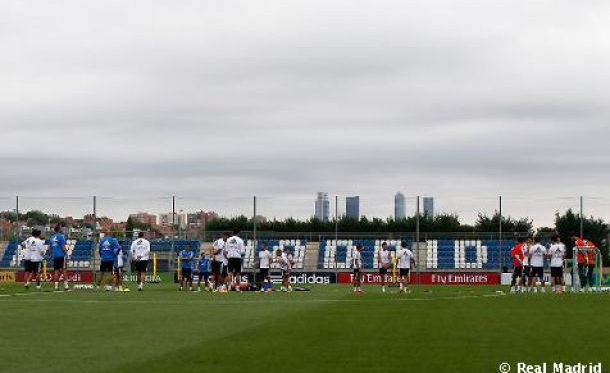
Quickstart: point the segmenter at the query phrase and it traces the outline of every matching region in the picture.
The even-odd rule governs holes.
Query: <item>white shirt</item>
[[[145,261],[149,260],[150,248],[150,242],[143,238],[139,238],[131,243],[131,255],[134,261]]]
[[[266,269],[270,268],[270,264],[273,259],[271,252],[267,250],[263,250],[259,252],[259,268]]]
[[[413,255],[412,251],[406,248],[402,248],[398,250],[397,254],[398,264],[398,268],[403,269],[410,269],[412,260],[413,260],[414,255]]]
[[[550,266],[553,267],[563,267],[566,249],[564,244],[560,243],[551,246],[549,250],[549,255],[550,253],[551,259]]]
[[[226,241],[225,246],[225,250],[227,254],[227,258],[242,258],[243,254],[245,254],[245,248],[244,241],[240,237],[236,236],[232,236]]]
[[[24,256],[24,260],[29,260],[33,262],[42,262],[44,258],[43,259],[44,245],[44,241],[34,237],[30,237],[23,243],[25,251]]]
[[[18,259],[21,260],[30,260],[29,252],[25,249],[25,241],[19,245],[18,248]]]
[[[382,249],[379,253],[379,259],[380,259],[379,263],[383,265],[389,265],[391,262],[391,254],[389,250],[384,250]]]
[[[355,269],[361,269],[362,267],[361,252],[355,249],[352,255],[352,267]]]
[[[225,258],[224,255],[225,241],[221,238],[217,240],[213,243],[213,244],[214,253],[213,260],[217,262],[224,262]]]
[[[117,257],[117,265],[115,265],[119,268],[123,268],[124,264],[124,257],[122,248],[118,250]]]
[[[294,266],[295,262],[292,254],[288,253],[287,256],[287,258],[290,264],[291,268]]]
[[[284,271],[287,271],[291,269],[291,262],[287,254],[286,253],[282,253],[279,259],[280,268]]]
[[[529,246],[526,244],[525,243],[522,247],[522,252],[524,257],[523,262],[523,266],[530,266],[529,254],[530,250],[530,246]]]
[[[547,251],[546,247],[540,244],[535,244],[530,248],[529,252],[531,256],[531,261],[530,263],[532,267],[544,267],[544,262]]]

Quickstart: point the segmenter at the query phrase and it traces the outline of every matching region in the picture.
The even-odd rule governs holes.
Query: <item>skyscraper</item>
[[[353,218],[358,220],[360,219],[359,206],[359,196],[354,196],[352,197],[346,197],[346,217],[349,218]]]
[[[424,197],[423,200],[423,214],[426,216],[433,217],[434,215],[434,198],[432,197]]]
[[[400,192],[397,192],[394,199],[394,218],[396,221],[405,219],[406,217],[406,200],[404,194]]]
[[[316,201],[315,202],[315,217],[321,221],[328,221],[330,213],[330,203],[328,193],[318,192]]]

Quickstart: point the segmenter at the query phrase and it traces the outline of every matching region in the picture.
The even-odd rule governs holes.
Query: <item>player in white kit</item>
[[[379,273],[381,277],[382,288],[382,292],[386,293],[386,286],[388,278],[388,272],[391,267],[391,253],[388,249],[387,242],[383,242],[381,248],[378,253],[378,257]]]
[[[523,284],[523,292],[527,291],[527,288],[529,284],[531,272],[530,259],[530,247],[532,246],[532,242],[531,238],[527,238],[523,244],[522,248],[523,256],[523,271],[522,275],[521,284]]]
[[[537,293],[537,289],[536,285],[538,279],[541,283],[541,291],[543,294],[546,290],[545,288],[544,271],[545,259],[547,256],[547,251],[546,247],[541,244],[541,237],[537,236],[534,241],[534,245],[530,247],[529,252],[530,264],[531,268],[530,273],[530,292]]]
[[[559,236],[554,236],[551,241],[551,247],[549,248],[549,252],[551,272],[551,284],[552,292],[556,294],[561,294],[565,292],[565,284],[563,276],[563,271],[566,252],[566,247],[560,240]]]
[[[279,264],[282,272],[282,282],[281,291],[292,291],[292,288],[290,284],[290,278],[292,266],[292,262],[288,254],[280,249],[276,250],[276,260]]]
[[[407,248],[407,244],[404,240],[401,243],[401,248],[397,252],[398,267],[399,271],[400,281],[400,293],[411,292],[408,288],[409,283],[410,279],[410,273],[411,263],[414,262],[414,255],[412,251]]]
[[[243,260],[245,253],[245,245],[243,240],[239,236],[239,229],[233,229],[233,235],[226,240],[224,250],[226,254],[229,277],[229,281],[234,289],[240,292],[241,275]]]
[[[144,284],[151,249],[150,248],[150,242],[144,238],[144,232],[140,232],[138,235],[138,239],[132,242],[131,249],[131,257],[135,264],[135,268],[137,272],[137,277],[138,291],[143,291],[143,282]]]
[[[34,229],[31,236],[23,242],[25,267],[25,288],[29,289],[30,282],[34,276],[36,280],[36,288],[41,290],[40,268],[41,264],[44,259],[44,241],[40,239],[41,234],[40,230]]]
[[[259,265],[260,285],[260,289],[269,288],[271,282],[270,271],[270,266],[273,261],[273,257],[272,253],[268,250],[268,246],[265,244],[261,244],[261,249],[258,255]]]
[[[362,270],[363,266],[361,256],[361,252],[363,248],[362,244],[358,244],[352,254],[352,258],[353,278],[354,293],[361,293],[363,292],[361,288]]]

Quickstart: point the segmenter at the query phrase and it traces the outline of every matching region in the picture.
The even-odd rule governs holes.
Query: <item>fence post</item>
[[[584,204],[585,204],[583,196],[580,196],[580,238],[584,240],[585,238],[585,223],[584,219],[585,219],[584,215],[584,211],[585,207]]]
[[[257,252],[256,250],[257,246],[257,198],[255,195],[253,198],[253,252],[254,258],[256,258]],[[252,270],[253,276],[253,284],[256,284],[256,271],[253,265],[251,269]]]
[[[416,257],[417,275],[418,280],[418,284],[419,286],[421,282],[420,275],[420,263],[419,256],[420,234],[420,196],[417,196],[416,213],[416,254],[415,252]]]
[[[98,235],[97,228],[97,197],[93,195],[92,200],[93,226],[92,233],[92,246],[91,253],[92,257],[93,273],[94,282],[98,281],[97,280],[97,272],[96,257],[95,253],[98,242],[97,235]]]
[[[16,196],[16,218],[15,223],[16,221],[15,228],[15,241],[17,245],[19,244],[20,232],[21,231],[20,227],[19,216],[19,196]]]
[[[503,218],[503,211],[502,196],[499,196],[499,255],[499,259],[498,261],[500,268],[499,267],[500,277],[502,276],[503,268],[503,236],[502,238],[503,230],[502,222]]]
[[[168,260],[169,272],[173,279],[174,272],[175,240],[176,233],[175,235],[175,220],[176,216],[175,207],[175,196],[172,196],[172,226],[171,231],[172,235],[170,252],[170,256]]]

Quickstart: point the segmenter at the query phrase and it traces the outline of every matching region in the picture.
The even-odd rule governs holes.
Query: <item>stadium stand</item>
[[[482,269],[499,269],[504,266],[511,266],[510,249],[516,242],[512,240],[502,241],[502,249],[499,240],[431,240],[426,243],[425,263],[421,263],[422,268],[429,270]],[[363,245],[362,257],[364,268],[376,270],[379,266],[377,260],[377,254],[384,240],[360,239],[356,240],[321,240],[318,258],[318,269],[346,269],[350,268],[352,253],[358,243]],[[388,239],[387,242],[393,257],[401,241]],[[412,248],[413,240],[407,240],[407,245]]]
[[[172,247],[172,240],[154,240],[150,242],[151,244],[151,252],[170,252]],[[190,248],[199,252],[200,248],[200,242],[197,240],[175,240],[174,243],[174,251],[178,252],[184,249],[188,245]],[[127,248],[129,248],[131,244],[132,240],[128,240],[123,242],[127,244]]]
[[[1,261],[0,262],[0,267],[6,268],[15,266],[12,264],[15,262],[16,258],[15,259],[17,248],[17,243],[14,241],[10,242],[9,242],[5,248],[4,254]]]
[[[88,268],[91,263],[91,257],[93,242],[89,240],[67,240],[68,256],[67,266],[70,268]],[[9,267],[17,267],[20,265],[18,255],[18,244],[14,241],[7,244],[2,260],[0,262],[0,267],[8,268]],[[49,254],[46,259],[48,267],[52,266],[52,259]],[[48,252],[48,242],[45,242],[45,248]]]
[[[89,240],[68,240],[67,243],[69,255],[67,264],[68,268],[89,268],[91,264],[92,258],[93,245],[93,241]],[[48,258],[48,265],[52,265],[52,261]]]
[[[347,269],[351,268],[352,254],[358,244],[362,244],[363,248],[361,255],[364,268],[369,269],[378,268],[377,254],[380,249],[383,242],[387,242],[390,251],[395,252],[400,245],[401,240],[386,240],[364,239],[354,239],[352,240],[321,240],[319,253],[318,264],[318,269]],[[410,248],[412,244],[412,240],[407,240],[407,244]]]
[[[515,245],[515,240],[504,240],[500,248],[500,240],[463,240],[442,239],[430,240],[420,246],[420,270],[495,270],[505,267],[511,267],[510,249]],[[363,244],[362,261],[365,269],[378,269],[377,254],[383,242],[387,242],[393,256],[400,244],[400,240],[359,239],[333,240],[321,240],[316,254],[314,250],[313,268],[346,270],[350,268],[353,251],[358,244]],[[255,251],[253,240],[247,240],[244,269],[254,269],[260,245],[265,244],[274,254],[277,249],[291,253],[295,260],[294,269],[304,269],[307,239],[274,239],[262,238],[257,240],[258,245]],[[93,261],[94,244],[92,240],[68,240],[69,257],[67,264],[68,268],[90,268]],[[0,267],[7,268],[19,266],[17,254],[18,246],[14,241],[6,244],[0,263]],[[172,248],[172,240],[151,240],[151,251],[168,255]],[[202,249],[199,240],[175,240],[174,245],[174,253],[188,246],[197,252]],[[125,240],[120,242],[126,256],[131,244],[132,240]],[[413,240],[407,240],[408,247],[413,247]],[[48,266],[53,265],[50,256],[47,260]]]
[[[502,266],[510,266],[511,262],[510,257],[510,248],[516,243],[513,241],[503,241],[501,249],[499,240],[431,240],[427,242],[427,254],[426,269],[498,269]]]
[[[246,245],[246,254],[244,260],[244,269],[251,269],[255,267],[255,263],[262,244],[265,244],[272,252],[274,256],[277,249],[292,254],[295,261],[293,268],[296,269],[303,269],[304,265],[305,250],[307,245],[307,240],[301,239],[268,239],[262,238],[256,240],[258,244],[255,251],[253,240],[247,240]],[[277,262],[272,265],[273,268],[277,267]]]

